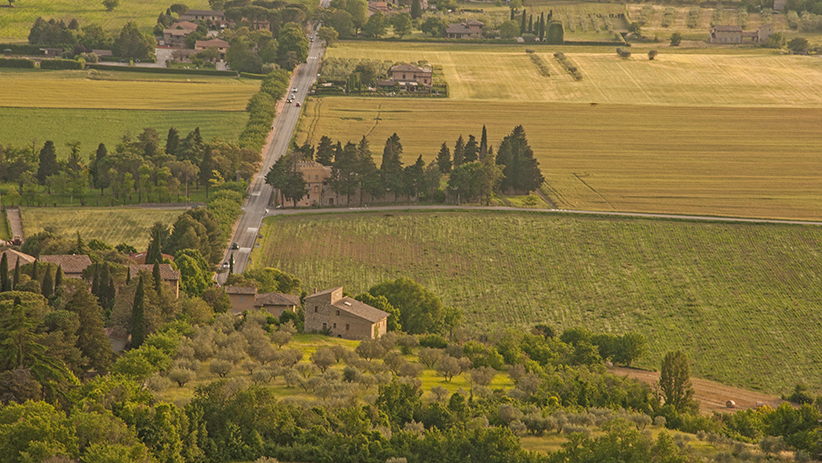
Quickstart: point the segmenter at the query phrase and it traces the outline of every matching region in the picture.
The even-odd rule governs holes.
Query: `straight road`
[[[255,244],[262,220],[266,214],[273,189],[265,183],[265,176],[276,161],[286,153],[300,115],[302,108],[296,106],[297,101],[302,105],[310,87],[314,84],[324,50],[315,30],[311,33],[315,38],[310,44],[307,62],[296,68],[292,77],[292,87],[298,90],[295,94],[289,89],[288,95],[295,95],[294,103],[285,103],[282,113],[277,116],[273,124],[274,138],[264,156],[262,166],[257,176],[253,179],[249,190],[250,196],[244,207],[244,212],[240,219],[231,243],[238,243],[238,249],[228,249],[222,262],[228,262],[233,254],[234,260],[234,273],[242,273],[249,263],[249,255]],[[227,274],[218,274],[218,282],[224,282]],[[323,0],[324,4],[331,0]]]

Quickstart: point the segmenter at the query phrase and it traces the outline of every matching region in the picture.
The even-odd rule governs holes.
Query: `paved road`
[[[347,208],[309,209],[271,209],[267,215],[285,215],[311,213],[338,213],[378,211],[429,210],[481,210],[560,213],[565,214],[609,216],[637,218],[676,219],[680,220],[769,224],[786,224],[822,226],[822,221],[807,221],[772,219],[744,218],[712,216],[684,215],[667,214],[597,211],[554,209],[543,209],[497,206],[468,206],[446,205],[398,205],[394,206],[357,207]]]
[[[315,39],[310,45],[307,62],[297,68],[292,77],[292,88],[297,88],[295,103],[286,103],[281,114],[275,119],[273,127],[274,138],[265,155],[259,174],[253,179],[248,199],[231,243],[238,243],[239,250],[228,249],[222,262],[227,262],[233,254],[235,260],[234,269],[235,273],[242,273],[249,262],[249,255],[255,244],[261,223],[266,213],[273,191],[271,187],[265,183],[265,176],[273,165],[287,150],[302,109],[295,106],[296,102],[303,103],[310,87],[314,84],[321,59],[324,50],[319,39]],[[221,283],[225,281],[226,274],[220,274],[218,279]],[[322,4],[326,4],[331,0],[323,0]],[[289,88],[289,94],[293,94]]]

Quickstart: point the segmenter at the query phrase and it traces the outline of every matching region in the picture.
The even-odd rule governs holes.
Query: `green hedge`
[[[80,61],[64,59],[48,59],[40,61],[40,69],[63,69],[82,70],[84,65]]]
[[[17,58],[10,59],[0,59],[0,67],[9,68],[14,68],[35,69],[35,61],[29,59]]]
[[[622,42],[612,41],[565,41],[562,45],[593,46],[631,46],[631,44]]]
[[[240,72],[240,77],[252,79],[262,80],[266,78],[266,75],[262,74],[257,74],[244,72]]]
[[[139,67],[110,65],[94,64],[88,64],[87,67],[91,69],[115,71],[134,72],[166,74],[186,74],[197,75],[220,76],[226,76],[235,77],[238,75],[236,71],[199,70],[191,69],[160,68],[148,67]]]
[[[112,56],[106,56],[98,58],[102,62],[118,62],[123,59],[125,62],[129,62],[129,58],[118,57]],[[147,63],[155,63],[157,59],[153,58],[142,58],[140,62]]]
[[[12,54],[21,54],[42,55],[41,48],[47,48],[36,45],[24,44],[0,44],[0,50],[10,49]]]

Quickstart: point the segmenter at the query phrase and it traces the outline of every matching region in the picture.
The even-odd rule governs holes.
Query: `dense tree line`
[[[266,181],[296,205],[309,191],[298,167],[299,162],[312,161],[331,167],[331,176],[327,183],[335,194],[346,197],[346,204],[350,204],[351,196],[359,194],[361,204],[366,194],[372,199],[389,198],[396,201],[401,197],[438,202],[444,202],[447,193],[439,188],[442,175],[448,175],[448,195],[456,202],[490,201],[493,194],[530,192],[539,188],[544,181],[540,168],[528,143],[522,126],[518,126],[499,144],[498,155],[494,155],[492,147],[488,145],[487,134],[484,126],[479,142],[474,135],[469,135],[467,141],[460,135],[452,150],[443,142],[435,159],[427,166],[420,155],[414,164],[404,166],[402,161],[403,147],[399,136],[395,133],[386,140],[379,169],[375,163],[368,139],[364,135],[358,143],[348,142],[344,145],[323,135],[316,146],[306,144],[294,148],[290,154],[281,158],[267,174]]]
[[[80,27],[78,21],[74,18],[67,26],[63,20],[48,20],[38,17],[31,28],[28,40],[29,44],[66,49],[68,58],[90,52],[94,49],[110,49],[115,56],[136,59],[148,58],[154,53],[155,41],[151,35],[143,34],[133,22],[126,23],[116,36],[112,36],[98,24],[92,24]]]

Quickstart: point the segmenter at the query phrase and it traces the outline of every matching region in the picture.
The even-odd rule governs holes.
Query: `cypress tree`
[[[528,32],[531,33],[533,33],[533,15],[531,14],[529,14],[528,28]]]
[[[144,342],[146,335],[145,306],[145,292],[143,279],[140,277],[134,298],[131,321],[131,347],[134,349],[139,348]]]
[[[512,7],[511,9],[510,20],[514,20],[515,18],[515,11]]]
[[[35,260],[32,266],[31,275],[30,275],[32,280],[38,280],[38,260]]]
[[[56,272],[55,279],[55,291],[59,288],[61,287],[64,275],[61,264],[58,268]]]
[[[108,265],[107,263],[104,263],[101,268],[99,277],[98,278],[98,293],[95,295],[97,296],[101,306],[105,308],[108,306],[108,286],[110,279],[110,275]]]
[[[12,282],[12,290],[16,289],[20,280],[20,260],[19,255],[16,261]]]
[[[78,337],[77,346],[89,361],[89,365],[98,372],[103,373],[111,364],[113,353],[109,342],[105,334],[105,325],[101,315],[101,310],[92,296],[82,284],[66,305],[66,310],[77,314],[80,321],[80,327],[77,333]],[[132,331],[133,340],[134,335]]]
[[[0,261],[0,292],[5,292],[11,290],[11,281],[9,280],[8,269],[8,260],[7,253],[4,253]]]
[[[452,166],[451,155],[450,151],[445,142],[443,142],[439,153],[436,160],[440,173],[446,174],[450,172]]]
[[[233,253],[230,257],[229,266],[229,275],[232,275],[234,272],[234,258]]]
[[[107,148],[102,142],[98,146],[95,156],[90,167],[94,186],[99,189],[102,195],[106,183],[101,173],[101,164],[103,163],[103,159],[107,156]]]
[[[106,293],[107,305],[104,307],[105,311],[106,319],[110,318],[111,311],[113,307],[114,301],[116,297],[116,290],[113,278],[109,278],[109,281],[107,286]]]
[[[76,252],[78,254],[85,254],[86,252],[86,246],[79,232],[80,231],[77,231]]]
[[[464,160],[464,153],[465,143],[462,135],[460,135],[455,145],[453,153],[453,166],[454,168],[458,167],[463,164]]]
[[[482,162],[488,153],[487,133],[485,124],[483,125],[481,138],[479,152],[479,158]]]
[[[51,275],[51,272],[47,269],[44,276],[43,282],[41,286],[41,294],[48,299],[54,294],[54,284],[53,279]]]
[[[180,141],[179,133],[176,128],[171,127],[168,132],[166,144],[165,149],[165,153],[172,156],[176,156],[178,152]]]
[[[413,0],[411,6],[410,14],[412,19],[416,19],[420,18],[422,14],[421,9],[420,0]]]
[[[38,182],[42,185],[46,184],[46,179],[52,175],[58,174],[60,168],[57,159],[56,150],[53,142],[50,140],[45,142],[44,146],[39,153],[39,166],[36,175]]]
[[[544,12],[540,14],[539,26],[538,35],[540,42],[543,40],[545,32],[545,21]]]
[[[126,284],[127,286],[130,282],[131,278],[131,272],[129,268],[128,271],[126,273]]]
[[[152,275],[154,280],[154,288],[157,293],[160,294],[163,281],[160,269],[159,263],[155,261],[152,271]]]
[[[91,294],[99,298],[99,279],[100,273],[98,264],[94,264],[94,272],[92,278],[92,283]]]
[[[525,33],[526,31],[526,15],[527,15],[525,10],[523,10],[521,20],[520,30],[520,34]]]

